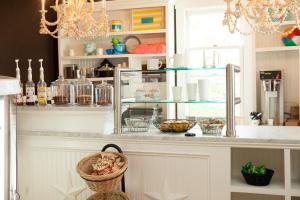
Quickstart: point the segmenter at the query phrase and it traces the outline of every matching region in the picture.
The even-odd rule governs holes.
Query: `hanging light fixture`
[[[287,19],[291,17],[296,21],[295,25],[293,29],[299,28],[299,18],[298,14],[299,10],[297,3],[297,0],[237,0],[239,1],[231,0],[225,0],[227,7],[225,12],[225,16],[223,21],[223,25],[228,26],[230,33],[238,32],[244,35],[249,35],[253,33],[271,34],[277,32],[281,32],[280,28]],[[242,21],[246,22],[249,26],[251,30],[247,32],[241,30],[240,26]]]
[[[74,38],[78,39],[85,38],[90,38],[90,39],[103,36],[108,36],[109,30],[108,17],[107,13],[106,0],[102,0],[100,13],[95,14],[95,5],[94,0],[56,0],[55,3],[52,7],[57,14],[57,20],[53,22],[46,21],[46,13],[48,12],[45,8],[45,0],[42,0],[42,4],[40,26],[40,34],[46,34],[50,35],[55,38],[66,37]],[[98,15],[97,20],[94,16]]]

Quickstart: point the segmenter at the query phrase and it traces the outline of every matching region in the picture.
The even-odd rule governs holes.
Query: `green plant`
[[[266,174],[266,169],[264,165],[256,166],[250,161],[248,162],[243,166],[242,167],[242,172],[248,174],[253,174],[262,175]]]

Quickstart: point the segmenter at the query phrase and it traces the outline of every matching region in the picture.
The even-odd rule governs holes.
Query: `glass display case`
[[[228,101],[233,101],[233,105],[239,103],[241,99],[235,98],[235,73],[239,71],[238,67],[231,65],[225,67],[213,68],[190,68],[186,67],[178,68],[165,68],[157,70],[130,70],[116,69],[115,88],[115,133],[146,133],[151,132],[174,133],[198,133],[219,135],[226,122],[234,123],[234,121],[225,119],[234,115],[234,105],[231,108]],[[227,94],[231,94],[234,97],[229,99]],[[232,113],[228,116],[228,112]],[[229,77],[231,79],[228,83]],[[227,111],[225,109],[232,109]],[[232,76],[229,75],[233,72]]]

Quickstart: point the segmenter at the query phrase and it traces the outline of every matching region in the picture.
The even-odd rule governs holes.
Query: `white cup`
[[[267,122],[268,126],[273,126],[274,124],[274,119],[267,119]]]
[[[97,55],[103,55],[103,51],[104,53],[103,49],[104,48],[97,48]]]
[[[199,96],[199,100],[202,101],[208,101],[209,99],[209,92],[210,84],[209,79],[202,79],[198,80],[198,82]]]
[[[182,87],[181,87],[175,86],[177,87],[172,87],[173,97],[173,101],[181,101],[182,97]]]
[[[161,66],[162,68],[162,63],[163,65],[162,61],[159,61],[159,59],[148,59],[147,62],[147,69],[150,70],[158,70]]]
[[[69,56],[75,56],[75,50],[73,49],[69,49]]]
[[[183,67],[185,67],[186,62],[185,61],[185,54],[174,54],[174,56],[169,59],[170,65],[176,68]]]
[[[197,99],[197,83],[188,83],[187,86],[187,92],[188,100],[191,101],[196,101]]]

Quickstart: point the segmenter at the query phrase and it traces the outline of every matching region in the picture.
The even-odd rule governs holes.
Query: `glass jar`
[[[80,76],[82,77],[75,82],[75,87],[76,103],[79,105],[85,106],[88,105],[92,105],[93,103],[93,83],[86,79],[85,76]]]
[[[71,100],[71,85],[69,82],[65,80],[63,76],[59,76],[57,80],[51,84],[52,96],[53,100],[55,105],[66,105],[70,104]]]
[[[96,86],[95,91],[95,101],[97,105],[103,106],[107,106],[112,105],[113,101],[113,86],[104,82],[103,83]]]

